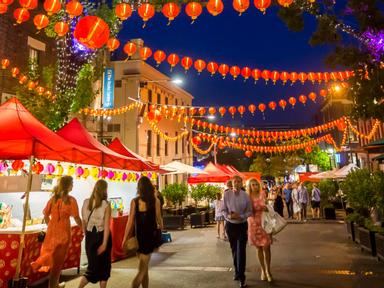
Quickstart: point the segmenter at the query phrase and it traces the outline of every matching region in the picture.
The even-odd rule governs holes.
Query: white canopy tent
[[[174,161],[160,167],[162,169],[170,171],[169,173],[164,173],[169,175],[172,174],[207,174],[206,172],[200,169],[194,167],[190,165],[188,165],[178,161]]]
[[[360,169],[359,167],[352,163],[343,167],[335,172],[332,178],[336,179],[345,178],[346,178],[349,173],[355,170]]]
[[[335,169],[336,170],[327,171],[316,174],[309,176],[309,178],[314,179],[329,179],[334,178],[334,174],[335,174],[337,170]]]

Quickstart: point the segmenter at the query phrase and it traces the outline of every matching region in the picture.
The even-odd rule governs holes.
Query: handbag
[[[37,238],[38,242],[42,243],[42,241],[43,243],[46,235],[46,232],[44,231],[40,231],[37,236]],[[45,224],[45,219],[43,219],[41,224]]]
[[[269,234],[275,235],[277,234],[284,229],[288,222],[275,211],[274,210],[272,206],[268,205],[266,205],[268,212],[263,212],[262,217],[262,227],[268,235]]]
[[[123,247],[126,252],[136,252],[139,248],[139,244],[136,236],[137,232],[136,225],[136,212],[137,200],[135,200],[135,211],[134,216],[135,214],[134,226],[135,232],[134,236],[131,237],[125,241]]]

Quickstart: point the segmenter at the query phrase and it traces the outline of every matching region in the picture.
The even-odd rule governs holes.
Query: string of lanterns
[[[167,134],[160,130],[160,129],[157,124],[153,121],[149,119],[148,115],[144,115],[145,118],[148,122],[153,132],[154,132],[166,141],[173,142],[175,142],[182,139],[183,138],[188,136],[189,134],[189,132],[188,131],[184,131],[179,135],[172,137],[167,135]]]
[[[212,142],[210,146],[205,150],[200,149],[192,140],[190,141],[191,145],[195,151],[201,155],[205,155],[209,153],[210,153],[213,148],[215,144],[215,143]]]
[[[126,172],[115,170],[105,169],[97,167],[87,167],[71,165],[63,165],[58,162],[57,164],[47,163],[45,165],[40,162],[35,162],[32,167],[32,172],[37,175],[42,174],[54,177],[59,177],[63,175],[73,176],[79,179],[86,179],[91,176],[94,180],[103,179],[119,182],[137,182],[143,175],[155,180],[158,176],[156,172]],[[26,165],[23,160],[15,160],[13,161],[8,161],[0,162],[0,176],[13,175],[17,175],[21,173],[28,173],[24,169]]]
[[[132,110],[136,108],[141,109],[145,104],[140,102],[136,102],[123,106],[119,108],[109,109],[104,109],[84,108],[79,110],[79,113],[96,117],[101,116],[109,116],[120,115]]]
[[[370,141],[376,133],[381,123],[380,121],[376,119],[373,126],[372,127],[371,131],[367,134],[362,133],[355,128],[352,124],[348,118],[347,117],[346,121],[348,125],[351,129],[354,134],[355,132],[355,135],[361,138],[368,139],[366,140]]]

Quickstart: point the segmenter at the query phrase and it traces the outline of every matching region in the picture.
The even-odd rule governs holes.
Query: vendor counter
[[[126,225],[128,221],[128,215],[124,215],[115,218],[111,218],[110,227],[111,234],[112,238],[112,248],[111,257],[112,262],[114,262],[125,258],[129,256],[122,248],[122,243],[125,231]]]
[[[11,227],[6,229],[0,229],[0,288],[6,288],[8,281],[14,277],[16,269],[20,240],[20,227]],[[28,278],[28,286],[48,275],[48,273],[34,272],[29,264],[34,261],[39,256],[41,245],[42,243],[38,241],[38,235],[42,230],[46,230],[46,224],[30,225],[26,227],[25,242],[25,248],[23,252],[20,275]],[[69,250],[63,269],[75,268],[79,268],[80,264],[82,233],[81,229],[76,226],[71,227],[72,236],[72,240],[70,244]]]

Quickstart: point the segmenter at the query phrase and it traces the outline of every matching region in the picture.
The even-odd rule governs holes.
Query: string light
[[[378,130],[379,127],[381,123],[380,121],[376,119],[374,124],[371,130],[367,135],[360,132],[352,125],[351,121],[347,118],[346,121],[348,125],[351,129],[354,134],[355,132],[355,135],[361,138],[367,139],[369,141],[372,139]]]
[[[199,147],[192,142],[192,140],[190,141],[191,145],[196,152],[202,155],[206,155],[206,154],[210,153],[213,148],[215,144],[215,143],[212,142],[210,146],[205,150],[200,149]]]
[[[158,125],[155,122],[155,121],[150,120],[147,115],[144,115],[145,119],[148,121],[149,125],[153,131],[163,139],[166,141],[173,142],[175,142],[182,139],[183,138],[188,136],[189,134],[189,132],[187,131],[183,131],[180,135],[172,137],[167,135],[159,129]]]

